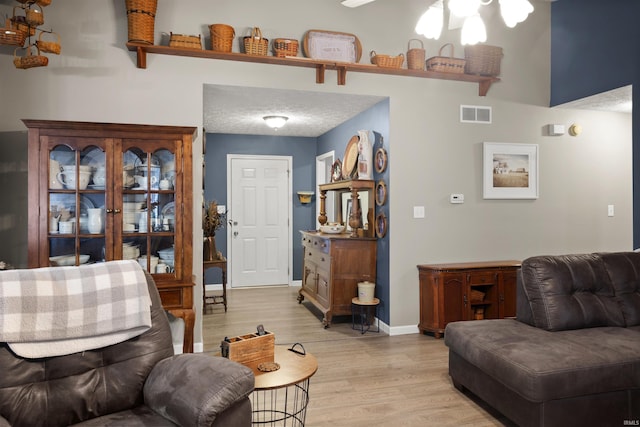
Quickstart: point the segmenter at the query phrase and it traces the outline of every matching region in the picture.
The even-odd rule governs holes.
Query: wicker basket
[[[209,25],[211,40],[211,46],[212,50],[216,51],[227,52],[231,52],[232,50],[233,41],[235,36],[235,32],[234,28],[228,25],[224,24],[213,24]]]
[[[415,70],[425,70],[425,62],[426,52],[422,41],[418,39],[412,39],[408,41],[407,62],[407,68]],[[411,41],[416,41],[420,44],[420,48],[411,48]]]
[[[23,31],[16,28],[12,23],[11,19],[6,19],[5,27],[0,28],[0,45],[6,45],[23,46],[27,37],[27,33]]]
[[[60,54],[61,50],[60,38],[59,34],[53,32],[49,33],[56,37],[56,41],[46,41],[42,39],[43,34],[45,34],[45,31],[41,31],[39,35],[36,43],[39,50],[43,52],[56,54]]]
[[[36,2],[35,3],[42,7],[45,7],[51,4],[51,0],[36,0]]]
[[[437,56],[429,58],[426,62],[426,67],[428,71],[451,73],[464,73],[466,60],[458,58],[454,58],[454,47],[452,43],[447,43],[440,48]],[[442,52],[446,47],[450,47],[450,57],[442,56]]]
[[[16,15],[16,7],[24,12],[22,13],[26,13],[25,9],[19,6],[14,6],[13,11],[13,15],[11,19],[12,25],[13,28],[21,31],[27,34],[27,36],[34,36],[36,31],[35,27],[31,26],[27,23],[25,15]]]
[[[128,23],[128,41],[147,44],[154,44],[154,32],[155,18],[157,7],[157,0],[126,0],[126,7]]]
[[[484,301],[485,296],[484,292],[478,290],[472,289],[470,292],[470,301],[473,302],[480,302]]]
[[[191,35],[175,34],[171,32],[170,35],[169,46],[172,47],[186,48],[197,49],[201,50],[202,46],[201,35]]]
[[[254,27],[251,31],[251,35],[243,37],[244,50],[246,54],[255,55],[266,56],[268,53],[268,39],[262,37],[261,31],[258,27]]]
[[[16,68],[21,69],[26,69],[35,67],[48,66],[48,57],[40,55],[40,51],[36,45],[28,45],[30,46],[16,48],[14,52],[14,64]],[[21,49],[27,52],[24,56],[19,56],[17,52]],[[35,56],[32,52],[34,47],[37,51],[37,54]]]
[[[486,76],[496,76],[500,75],[500,70],[501,60],[503,56],[503,52],[501,47],[486,45],[475,45],[471,46],[465,46],[464,50],[466,60],[465,73]]]
[[[371,63],[380,67],[389,68],[401,68],[404,62],[404,54],[399,54],[398,56],[382,55],[376,54],[376,51],[370,51],[370,57]]]
[[[25,17],[27,24],[33,27],[37,27],[44,24],[44,18],[42,8],[36,4],[34,4],[25,10]]]
[[[275,56],[278,57],[297,56],[298,52],[299,44],[298,40],[293,39],[281,38],[277,38],[273,40],[273,48]]]

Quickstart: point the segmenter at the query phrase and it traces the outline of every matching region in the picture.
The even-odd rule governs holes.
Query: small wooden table
[[[359,315],[359,328],[362,334],[369,331],[375,319],[377,312],[377,308],[380,302],[379,298],[374,298],[371,302],[362,301],[357,296],[352,299],[352,329],[358,329],[356,326],[356,315]],[[373,332],[380,332],[379,323],[376,330],[371,330]]]
[[[309,398],[309,387],[310,377],[314,375],[318,368],[317,359],[309,353],[303,355],[289,350],[289,347],[279,345],[274,347],[274,360],[281,368],[271,372],[261,372],[255,367],[254,371],[255,379],[255,388],[250,397],[253,412],[252,425],[271,425],[304,426]],[[295,350],[301,350],[301,345],[296,345]]]
[[[226,283],[227,261],[225,257],[221,257],[221,259],[213,260],[203,261],[203,314],[205,311],[207,304],[224,304],[224,309],[226,313],[227,309],[227,300]],[[205,272],[210,268],[220,268],[222,272],[222,283],[223,291],[222,295],[207,295],[205,287],[204,278]],[[208,298],[212,301],[207,302]]]

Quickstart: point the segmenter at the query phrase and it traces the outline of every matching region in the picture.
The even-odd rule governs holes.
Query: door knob
[[[238,233],[236,230],[233,234],[235,238],[238,234]]]

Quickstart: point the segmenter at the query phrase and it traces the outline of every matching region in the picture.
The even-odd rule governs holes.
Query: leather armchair
[[[152,327],[143,334],[124,342],[104,348],[61,356],[38,359],[25,359],[12,352],[6,342],[0,344],[0,427],[33,426],[65,426],[79,424],[85,426],[120,426],[124,425],[143,426],[251,426],[251,405],[248,397],[255,387],[252,370],[227,359],[199,354],[174,355],[170,327],[152,277],[147,274],[147,282],[152,302]]]

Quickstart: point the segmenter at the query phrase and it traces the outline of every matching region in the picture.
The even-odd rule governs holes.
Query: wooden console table
[[[495,319],[516,316],[516,277],[521,261],[504,261],[418,265],[420,293],[420,322],[418,326],[421,333],[432,332],[436,338],[440,338],[449,322],[464,320]]]
[[[225,312],[227,311],[226,272],[227,274],[227,261],[225,257],[221,257],[223,258],[217,260],[213,260],[203,261],[203,314],[207,304],[223,304]],[[220,268],[222,273],[222,283],[223,291],[222,295],[211,295],[207,296],[206,293],[204,279],[204,275],[208,268]],[[207,302],[207,299],[213,300],[211,302]]]

